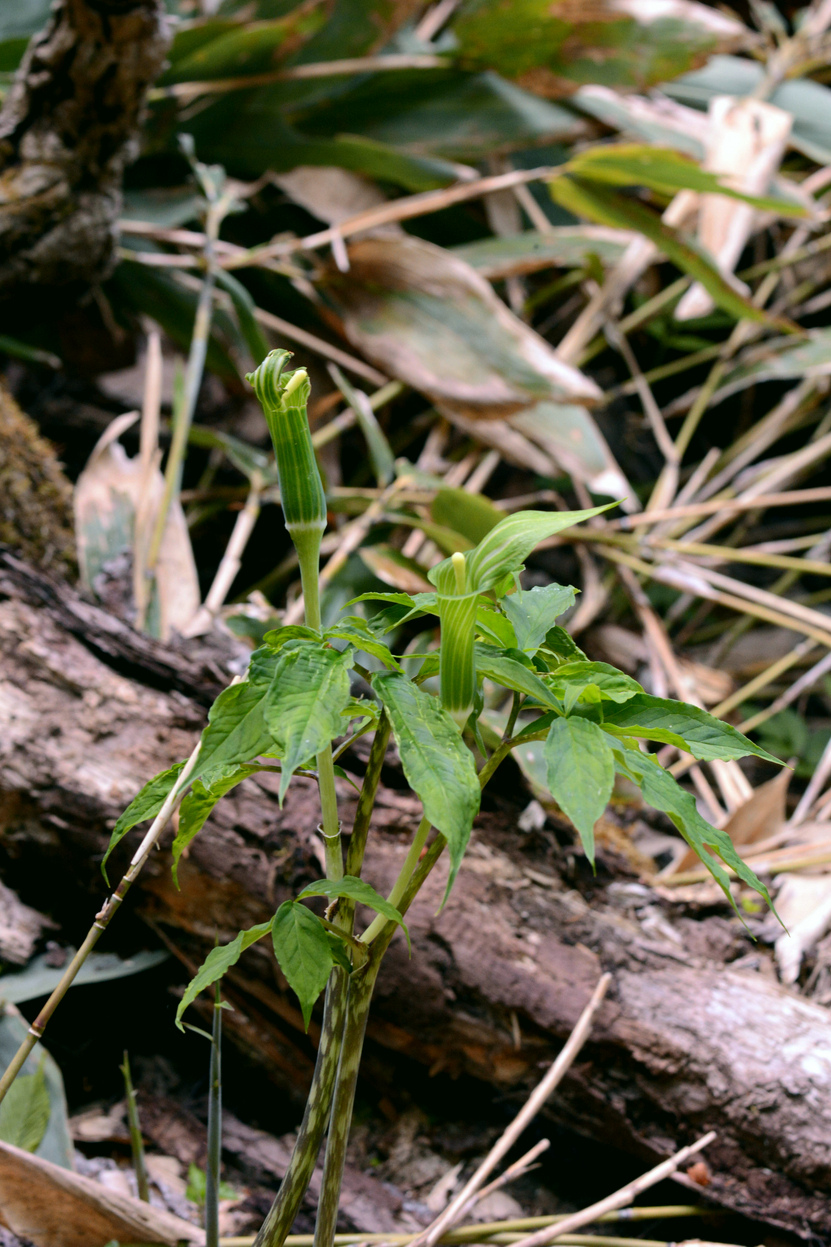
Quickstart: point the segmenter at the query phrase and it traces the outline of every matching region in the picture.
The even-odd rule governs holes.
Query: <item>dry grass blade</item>
[[[488,1176],[504,1157],[553,1092],[575,1059],[587,1038],[595,1016],[607,992],[611,979],[610,974],[603,974],[591,998],[561,1052],[529,1099],[462,1189],[440,1216],[424,1231],[413,1240],[412,1247],[432,1247],[463,1215],[471,1200],[482,1186]]]
[[[633,517],[628,516],[609,521],[609,528],[629,531],[642,525],[677,519],[696,518],[709,515],[736,514],[761,507],[784,507],[831,500],[831,487],[821,486],[751,497],[715,499],[696,503],[689,503],[654,511]]]
[[[631,1204],[638,1194],[668,1177],[689,1159],[696,1155],[715,1139],[717,1133],[709,1132],[692,1145],[681,1149],[669,1158],[606,1198],[568,1217],[556,1227],[546,1228],[519,1240],[517,1247],[543,1247],[563,1236],[595,1221],[602,1214]]]

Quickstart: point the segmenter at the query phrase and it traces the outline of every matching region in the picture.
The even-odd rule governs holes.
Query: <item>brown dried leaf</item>
[[[173,1247],[182,1242],[204,1242],[204,1233],[192,1224],[143,1202],[113,1192],[95,1182],[7,1144],[0,1142],[0,1224],[39,1247],[105,1247],[110,1241],[162,1243]]]
[[[132,574],[136,515],[140,506],[144,518],[154,519],[163,493],[163,477],[157,469],[151,474],[149,492],[144,485],[144,471],[139,457],[130,459],[117,439],[136,421],[137,412],[117,417],[100,438],[76,484],[74,502],[79,564],[84,584],[117,613],[131,614]],[[184,513],[175,499],[169,511],[156,572],[158,615],[153,633],[166,641],[174,629],[182,633],[200,606],[199,582]]]

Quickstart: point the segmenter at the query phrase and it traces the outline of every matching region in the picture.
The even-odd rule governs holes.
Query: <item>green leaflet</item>
[[[277,742],[267,727],[264,714],[264,700],[270,686],[264,681],[254,683],[247,681],[229,687],[218,696],[208,714],[209,724],[203,733],[201,747],[192,778],[201,778],[208,788],[232,765],[247,762],[265,752],[274,749]]]
[[[504,687],[524,694],[547,706],[559,708],[551,690],[535,672],[509,653],[484,644],[477,644],[475,652],[476,667],[478,674]]]
[[[175,1020],[178,1029],[185,1031],[181,1019],[184,1012],[201,991],[217,982],[237,962],[244,951],[270,931],[272,924],[271,920],[239,933],[231,943],[212,949],[205,961],[189,984],[178,1007]]]
[[[288,643],[297,640],[319,640],[319,634],[312,629],[303,625],[289,625],[265,632],[263,639],[264,644],[262,648],[255,651],[251,658],[249,665],[249,681],[254,682],[255,678],[255,664],[257,671],[263,673],[259,678],[264,678],[267,671],[272,671],[276,665],[276,653]],[[272,664],[270,670],[268,666],[269,660]]]
[[[575,591],[572,587],[551,584],[526,591],[520,590],[502,598],[500,604],[513,626],[519,649],[536,653],[558,618],[575,603]]]
[[[379,661],[388,669],[401,670],[400,665],[385,644],[374,637],[367,625],[362,622],[362,626],[348,623],[342,623],[326,630],[324,636],[328,639],[343,639],[353,646],[355,650],[371,655]]]
[[[140,791],[117,820],[101,865],[102,874],[109,885],[106,867],[107,862],[113,850],[124,836],[139,823],[157,816],[186,763],[181,762],[155,776]]]
[[[314,1003],[326,985],[334,960],[329,935],[319,919],[310,909],[296,901],[287,901],[280,906],[273,920],[272,935],[275,954],[286,980],[299,999],[306,1029],[309,1024]]]
[[[285,651],[264,699],[264,719],[276,739],[278,734],[282,744],[279,797],[281,805],[292,776],[299,766],[322,751],[336,737],[342,734],[345,726],[341,713],[350,699],[350,682],[347,667],[351,660],[351,649],[342,653],[320,641],[300,644],[295,648]]]
[[[543,647],[546,653],[552,655],[561,661],[587,660],[585,653],[578,647],[569,633],[559,625],[555,625],[546,635]]]
[[[594,865],[594,826],[605,810],[612,793],[615,769],[613,752],[608,739],[597,725],[588,720],[577,717],[557,718],[552,724],[544,748],[549,788],[557,803],[578,830],[588,859]]]
[[[633,779],[641,788],[645,800],[653,807],[666,813],[722,889],[729,902],[736,908],[729,886],[729,878],[711,854],[716,854],[724,864],[733,869],[739,878],[763,897],[775,912],[768,890],[738,854],[728,834],[711,826],[699,813],[693,796],[679,785],[676,780],[649,755],[626,747],[613,750],[619,769]]]
[[[174,883],[178,889],[178,865],[183,852],[201,830],[217,802],[238,783],[261,769],[257,764],[239,766],[228,775],[217,779],[209,788],[200,780],[195,781],[191,790],[184,798],[180,807],[178,831],[172,846],[172,872]]]
[[[398,909],[380,895],[369,884],[357,877],[346,875],[337,880],[324,879],[307,886],[299,895],[298,899],[314,896],[326,896],[332,899],[342,897],[367,906],[389,920],[401,925],[409,946],[410,942],[408,930]]]
[[[0,1140],[33,1154],[42,1142],[49,1124],[51,1109],[43,1059],[34,1074],[18,1076],[9,1089],[0,1107]]]
[[[489,637],[503,649],[514,649],[518,648],[517,638],[510,620],[485,597],[480,597],[477,611],[476,626],[476,633]]]
[[[505,575],[520,570],[526,558],[541,541],[565,529],[618,505],[614,502],[603,506],[572,512],[521,511],[505,518],[490,531],[475,549],[465,554],[468,588],[484,592],[496,585],[499,579]],[[430,570],[428,577],[432,584],[439,584],[449,559]]]
[[[643,691],[642,686],[631,677],[606,663],[578,660],[565,663],[555,669],[547,680],[550,687],[564,703],[568,712],[578,700],[589,704],[598,704],[602,701],[626,702]]]
[[[425,817],[447,838],[451,863],[448,892],[460,866],[480,802],[480,787],[473,759],[452,719],[435,698],[417,687],[403,676],[391,674],[373,677],[373,687],[387,710],[399,750],[403,769],[408,782],[422,802]]]
[[[619,706],[603,706],[604,723],[623,730],[631,736],[677,744],[677,739],[668,740],[666,732],[682,739],[684,747],[698,760],[735,759],[752,754],[781,766],[781,761],[750,740],[730,725],[701,709],[682,702],[654,697],[641,692]]]

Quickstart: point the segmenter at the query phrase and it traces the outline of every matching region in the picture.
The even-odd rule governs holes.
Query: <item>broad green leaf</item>
[[[604,512],[618,504],[613,502],[586,510],[563,512],[520,511],[501,520],[466,558],[468,583],[481,593],[493,587],[503,575],[519,571],[528,556],[540,542],[557,533]],[[428,573],[432,584],[438,583],[437,577],[444,564],[440,564]]]
[[[296,901],[287,901],[280,906],[273,920],[272,935],[275,954],[288,984],[298,997],[307,1030],[314,1004],[326,985],[333,963],[333,954],[327,932],[320,920],[310,909]]]
[[[184,1011],[202,991],[216,983],[237,962],[244,951],[271,931],[273,919],[239,933],[231,943],[212,949],[205,961],[187,987],[176,1013],[176,1025],[184,1032],[184,1025],[180,1022]]]
[[[256,765],[245,765],[237,768],[228,775],[217,779],[209,788],[200,780],[196,780],[180,805],[178,830],[172,846],[172,872],[174,883],[178,887],[178,865],[184,851],[201,830],[217,802],[239,782],[261,769]]]
[[[109,885],[106,869],[107,862],[115,847],[128,832],[139,823],[156,817],[173,787],[185,764],[181,762],[157,775],[144,786],[117,820],[101,865],[102,874]]]
[[[613,143],[589,146],[571,158],[564,169],[578,178],[618,186],[643,186],[669,194],[688,189],[703,193],[717,193],[749,203],[763,211],[771,211],[803,217],[806,211],[784,200],[748,196],[723,184],[718,175],[705,170],[694,160],[674,150],[650,145]]]
[[[271,680],[276,664],[273,654],[290,642],[297,641],[319,641],[319,636],[314,630],[303,625],[289,625],[267,631],[263,637],[264,645],[262,649],[253,652],[249,665],[249,682]]]
[[[437,491],[430,509],[431,517],[436,523],[460,534],[474,544],[484,538],[504,517],[504,512],[500,511],[487,497],[458,488],[442,488]]]
[[[332,956],[333,964],[338,966],[348,974],[351,974],[353,967],[348,954],[346,942],[332,931],[326,930],[327,938]]]
[[[281,804],[294,772],[298,767],[316,755],[345,729],[341,713],[350,699],[350,683],[348,669],[351,659],[351,649],[342,653],[327,644],[310,642],[284,652],[281,663],[267,692],[264,705],[265,722],[276,739],[278,734],[282,743],[279,797]]]
[[[565,663],[555,668],[546,682],[566,704],[568,709],[578,700],[588,704],[597,704],[601,702],[626,702],[644,691],[636,680],[607,663],[576,660]]]
[[[658,698],[642,692],[619,706],[604,706],[603,715],[604,721],[627,731],[631,736],[652,739],[651,732],[662,729],[676,734],[684,740],[686,749],[698,760],[731,759],[752,755],[780,765],[780,761],[729,724],[698,708],[683,702]]]
[[[572,177],[560,177],[549,184],[554,200],[577,215],[604,224],[637,231],[653,242],[666,257],[701,283],[719,307],[737,318],[768,324],[775,323],[770,316],[754,304],[726,280],[695,242],[669,226],[653,211],[633,198],[596,183]]]
[[[215,701],[208,714],[209,723],[203,734],[201,747],[192,778],[201,778],[208,787],[232,765],[248,762],[265,752],[273,749],[276,742],[267,725],[264,712],[264,700],[269,689],[269,683],[245,681],[225,689]]]
[[[415,600],[411,595],[403,592],[373,592],[375,591],[362,594],[348,601],[344,604],[344,608],[365,601],[381,601],[405,606],[411,609],[415,607]]]
[[[451,862],[450,888],[461,863],[480,802],[480,788],[473,758],[452,719],[435,698],[420,689],[403,676],[392,674],[373,677],[373,688],[386,708],[394,733],[406,779],[422,802],[425,818],[447,838]]]
[[[596,724],[578,717],[558,718],[553,722],[545,743],[544,754],[546,762],[549,788],[557,803],[578,830],[588,860],[594,865],[594,825],[604,812],[611,797],[614,781],[614,757],[608,739]]]
[[[34,1074],[18,1076],[9,1089],[0,1107],[0,1140],[33,1154],[42,1142],[48,1128],[51,1109],[43,1059]]]
[[[570,634],[558,624],[547,632],[543,648],[547,655],[552,655],[560,661],[586,660],[586,655],[576,644]]]
[[[773,909],[773,905],[767,889],[737,852],[728,834],[711,826],[699,814],[694,797],[680,786],[674,778],[649,755],[633,749],[626,748],[615,751],[618,768],[638,783],[648,804],[667,814],[724,892],[731,904],[736,907],[730,891],[729,878],[712,855],[717,855],[725,865],[733,869],[741,880],[763,897]]]
[[[490,645],[478,644],[475,650],[475,660],[477,673],[497,684],[530,697],[549,707],[557,707],[557,702],[551,690],[536,673],[519,660],[520,651],[515,651],[518,657],[512,657],[509,652],[501,651]]]
[[[337,880],[323,879],[305,887],[299,895],[298,900],[312,896],[326,896],[332,899],[340,897],[365,905],[389,920],[401,925],[409,944],[409,934],[400,911],[382,896],[369,884],[357,877],[346,875]]]
[[[265,73],[274,69],[280,49],[287,48],[319,25],[319,18],[305,11],[272,21],[243,23],[230,23],[220,20],[208,24],[214,33],[213,38],[203,38],[195,48],[192,33],[186,29],[175,41],[171,53],[171,64],[161,80],[164,84],[194,80],[198,81]]]
[[[517,648],[535,653],[558,618],[575,603],[575,591],[571,586],[551,585],[536,587],[526,591],[520,590],[501,599],[500,605],[513,626],[517,641]]]
[[[17,1078],[43,1075],[49,1102],[48,1124],[35,1153],[39,1158],[68,1170],[74,1169],[73,1144],[70,1132],[65,1089],[60,1069],[55,1061],[40,1043],[35,1043]],[[0,1013],[0,1068],[6,1069],[22,1045],[32,1041],[28,1031],[29,1023],[10,1001],[6,989],[9,978],[18,976],[6,976],[0,989],[0,997],[7,1001]],[[54,970],[55,979],[40,995],[49,995],[63,972]],[[32,967],[31,962],[19,975],[25,976]],[[14,1091],[14,1084],[7,1094],[6,1104]],[[45,956],[39,956],[34,961],[43,961]]]

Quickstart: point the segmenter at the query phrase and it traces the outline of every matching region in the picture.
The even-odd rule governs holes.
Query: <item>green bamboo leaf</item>
[[[749,196],[724,184],[718,175],[703,169],[695,160],[673,149],[634,143],[615,143],[590,146],[573,156],[562,170],[579,178],[619,186],[644,186],[669,195],[686,188],[701,193],[716,193],[746,202],[763,211],[771,211],[790,216],[806,216],[806,210],[790,201],[774,198]]]
[[[672,732],[683,740],[684,746],[698,760],[735,759],[751,754],[781,766],[781,761],[753,742],[729,724],[698,708],[683,702],[655,697],[642,692],[618,706],[604,706],[603,716],[604,722],[626,731],[630,736],[648,739],[665,739],[654,735],[656,731]]]
[[[558,617],[573,606],[575,599],[575,589],[569,586],[552,584],[545,586],[536,587],[526,591],[520,590],[501,599],[500,604],[513,626],[517,641],[517,648],[534,653],[538,650]]]
[[[582,179],[563,177],[550,182],[551,194],[557,203],[579,216],[604,224],[637,231],[652,241],[669,260],[700,282],[720,307],[738,319],[747,319],[755,322],[790,327],[788,322],[773,318],[757,307],[724,277],[694,241],[669,226],[653,211],[633,198],[618,193],[605,186]]]
[[[400,911],[382,896],[369,884],[357,877],[346,875],[337,880],[323,879],[307,886],[299,895],[298,900],[312,896],[326,896],[333,899],[339,897],[345,898],[365,905],[389,920],[401,925],[409,945],[409,934]]]
[[[212,949],[205,961],[187,987],[176,1013],[176,1025],[181,1031],[185,1029],[181,1021],[184,1011],[202,991],[216,983],[231,967],[237,963],[243,951],[267,934],[271,929],[273,919],[241,932],[231,943]]]
[[[282,971],[289,985],[298,997],[307,1030],[314,1004],[326,985],[333,963],[333,953],[327,932],[320,920],[310,909],[296,901],[287,901],[280,906],[273,920],[272,935],[275,954]]]
[[[200,780],[196,780],[180,806],[178,830],[172,846],[172,874],[175,885],[178,889],[178,865],[184,851],[201,830],[217,802],[237,784],[249,776],[258,772],[261,768],[254,763],[236,768],[228,775],[218,779],[209,787]]]
[[[399,750],[403,769],[408,782],[422,802],[425,817],[447,838],[451,861],[450,888],[461,863],[468,841],[474,817],[478,811],[481,793],[473,758],[452,719],[435,698],[420,689],[402,675],[373,675],[373,688],[386,708]]]
[[[240,330],[256,366],[260,364],[270,350],[269,345],[256,317],[256,305],[250,293],[242,283],[226,270],[218,268],[216,273],[217,285],[228,293],[231,299]]]
[[[460,488],[441,488],[437,492],[430,508],[431,517],[436,524],[460,534],[474,544],[483,539],[504,517],[504,513],[486,497]]]
[[[645,800],[654,808],[667,814],[718,884],[733,907],[737,908],[730,891],[729,878],[719,864],[713,854],[734,871],[741,880],[762,896],[775,912],[768,890],[737,852],[728,834],[711,826],[699,814],[694,797],[680,786],[674,778],[658,764],[654,758],[637,750],[623,747],[614,751],[618,769],[631,778],[640,786]]]
[[[614,756],[608,740],[598,726],[588,720],[573,716],[556,719],[552,724],[544,746],[549,788],[557,803],[579,832],[587,858],[594,865],[594,825],[604,812],[611,797],[614,781]]]
[[[101,868],[105,881],[109,884],[106,868],[107,861],[115,847],[126,834],[139,823],[156,817],[184,767],[185,763],[181,762],[157,775],[144,786],[118,819],[112,832],[108,846],[101,864]]]
[[[282,744],[279,798],[282,802],[292,776],[299,766],[313,757],[344,731],[342,712],[350,698],[350,682],[348,669],[351,664],[352,651],[339,652],[329,645],[319,642],[298,643],[297,648],[283,651],[281,662],[265,697],[264,716],[266,724],[275,736],[279,733]]]
[[[565,700],[567,711],[578,701],[588,704],[598,704],[606,701],[624,703],[643,693],[643,688],[637,681],[607,663],[576,660],[556,667],[547,682],[561,700]]]
[[[514,657],[507,651],[485,644],[477,644],[475,651],[476,668],[479,675],[507,688],[526,695],[547,706],[557,708],[557,702],[551,690],[535,672],[517,658],[521,655],[521,651],[515,651],[518,657]]]
[[[215,701],[208,714],[209,724],[203,733],[200,751],[192,776],[193,781],[200,777],[208,788],[232,766],[250,761],[263,753],[273,750],[277,742],[269,730],[264,713],[264,701],[270,687],[269,683],[264,680],[260,682],[245,681],[225,689]]]
[[[49,1124],[51,1109],[43,1059],[34,1074],[18,1076],[9,1089],[0,1107],[0,1140],[31,1153],[35,1152],[43,1140]]]

